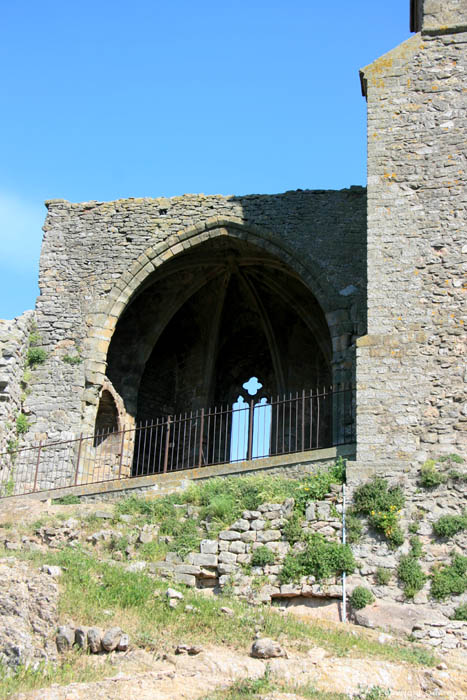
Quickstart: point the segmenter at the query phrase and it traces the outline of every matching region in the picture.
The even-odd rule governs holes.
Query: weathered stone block
[[[204,554],[190,553],[188,556],[188,562],[193,565],[201,567],[210,566],[217,566],[218,560],[217,555],[213,554]]]
[[[219,545],[217,541],[209,539],[201,540],[200,547],[200,552],[203,554],[217,554],[219,549]]]

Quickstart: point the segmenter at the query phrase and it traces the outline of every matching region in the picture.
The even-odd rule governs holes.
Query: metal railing
[[[25,494],[38,491],[90,484],[160,473],[167,473],[225,463],[269,457],[347,444],[355,442],[355,400],[353,388],[344,386],[298,392],[282,398],[241,400],[232,405],[200,410],[148,420],[133,427],[103,431],[91,436],[80,436],[72,440],[40,442],[34,446],[0,454],[0,497]]]

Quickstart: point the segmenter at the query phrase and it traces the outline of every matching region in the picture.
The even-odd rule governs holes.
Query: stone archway
[[[282,318],[288,305],[302,327],[301,332],[314,337],[316,353],[321,355],[320,368],[310,378],[310,383],[322,380],[328,382],[332,381],[333,350],[338,344],[330,338],[342,333],[339,325],[349,319],[341,301],[327,283],[323,271],[316,265],[312,271],[278,240],[269,233],[236,221],[220,221],[216,219],[171,238],[165,243],[145,251],[117,283],[110,294],[106,310],[93,316],[87,345],[86,374],[87,386],[84,411],[85,422],[91,423],[95,414],[95,397],[105,378],[109,373],[125,405],[125,411],[134,419],[145,415],[138,403],[141,381],[147,385],[143,372],[150,372],[150,367],[160,367],[160,353],[151,359],[156,345],[169,341],[167,328],[192,297],[200,296],[202,289],[217,285],[215,293],[218,303],[207,311],[209,318],[217,317],[218,331],[207,340],[207,356],[214,357],[219,334],[223,334],[221,297],[230,297],[233,278],[262,327],[262,338],[268,349],[270,370],[269,389],[273,392],[280,392],[298,384],[284,373],[284,349],[278,348],[276,320],[269,300],[265,305],[264,296],[280,300]],[[125,374],[126,387],[119,378],[118,357],[116,338],[125,336],[124,323],[127,335],[140,338],[136,350],[131,354],[132,370]],[[224,377],[224,397],[212,385],[213,367],[209,370],[203,369],[204,385],[198,397],[199,402],[231,398],[228,379]],[[138,310],[150,303],[157,305],[163,310],[153,322],[138,328]],[[190,266],[194,272],[187,283],[180,286],[174,294],[170,294],[170,285],[178,274],[187,276]],[[329,329],[325,314],[330,319],[338,307],[337,321]],[[244,370],[251,374],[255,368],[250,366]],[[228,245],[221,246],[221,241],[229,241]],[[251,327],[251,320],[243,325]]]

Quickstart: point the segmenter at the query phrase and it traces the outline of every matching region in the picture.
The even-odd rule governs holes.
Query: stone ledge
[[[335,459],[340,456],[344,458],[352,458],[355,454],[355,444],[329,448],[264,458],[248,461],[237,462],[179,471],[103,482],[78,486],[73,486],[54,489],[28,494],[17,498],[45,500],[69,495],[82,496],[89,496],[131,491],[141,489],[147,490],[160,495],[179,489],[187,488],[188,482],[202,480],[218,476],[241,475],[250,475],[256,472],[266,472],[273,469],[297,466],[307,464],[314,465]]]

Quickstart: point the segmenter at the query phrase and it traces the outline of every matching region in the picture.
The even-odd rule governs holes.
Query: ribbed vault
[[[331,344],[327,324],[318,302],[294,271],[278,258],[247,242],[227,236],[206,241],[176,256],[161,266],[145,280],[118,321],[107,355],[107,375],[122,398],[127,412],[139,421],[161,415],[184,412],[200,407],[235,401],[244,382],[251,376],[258,376],[263,385],[262,393],[271,396],[331,382]]]

